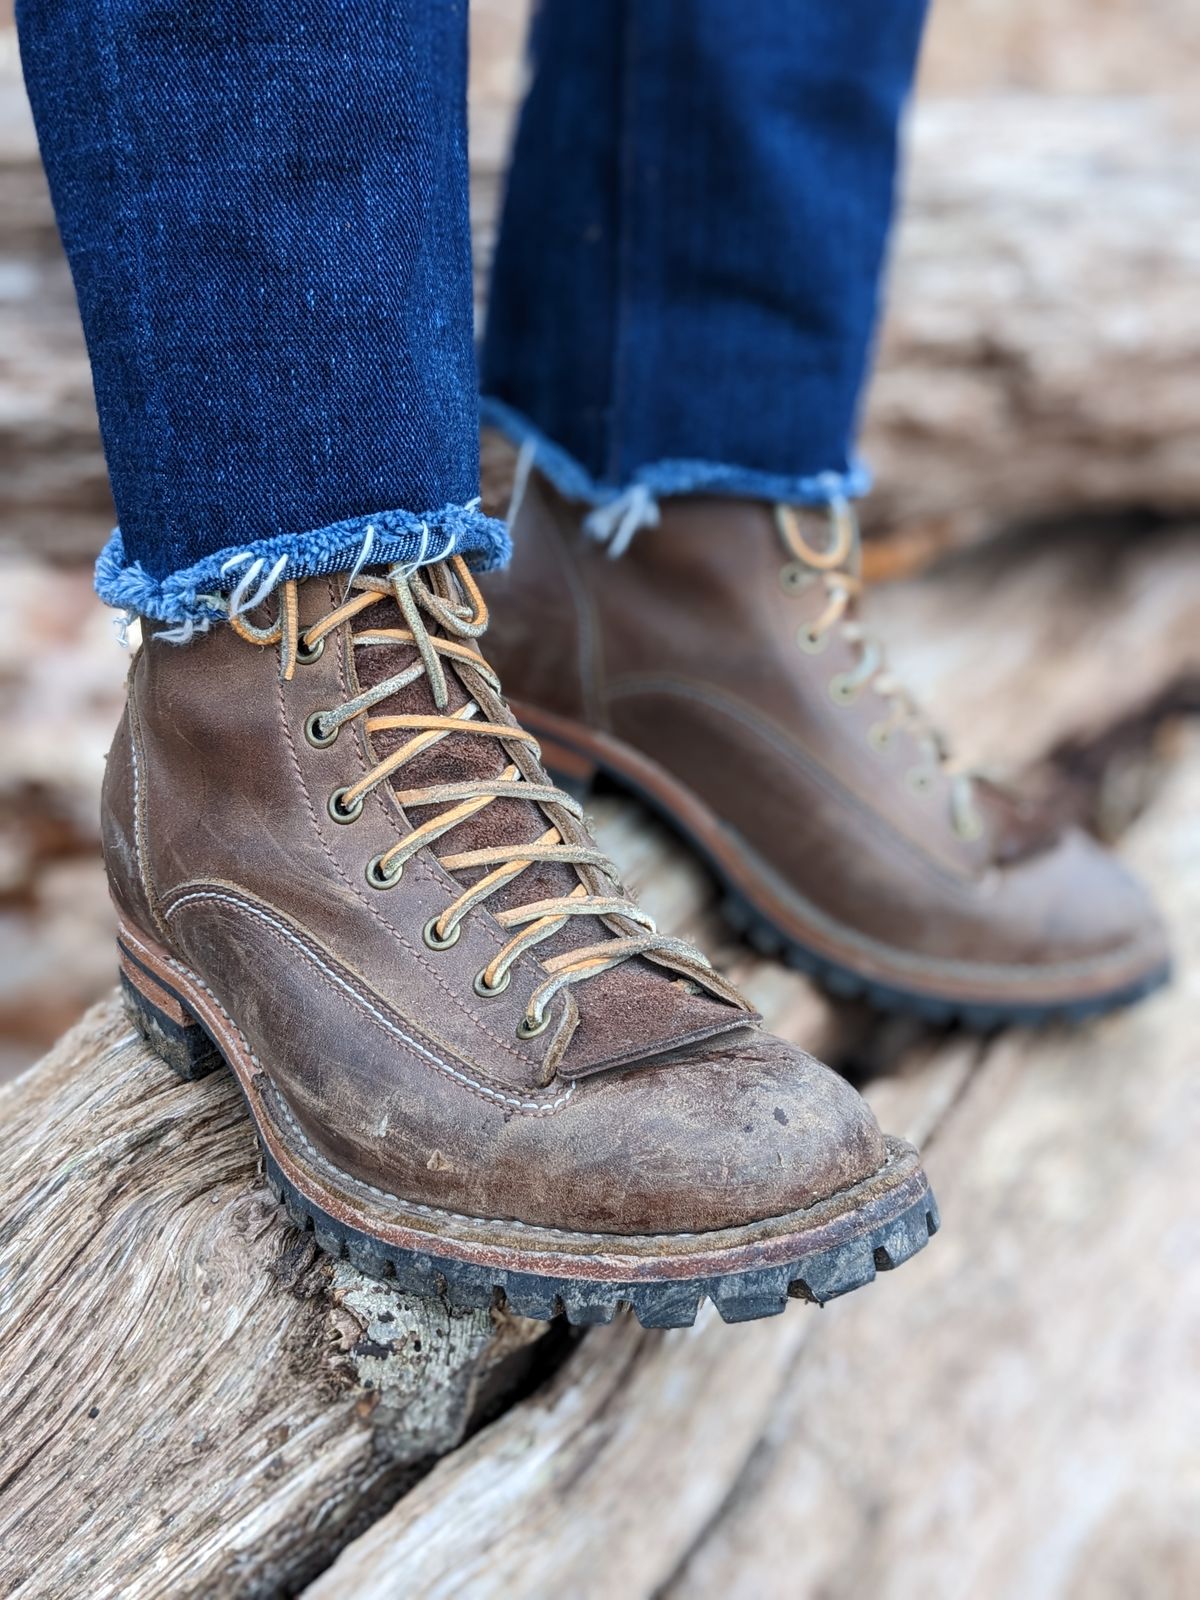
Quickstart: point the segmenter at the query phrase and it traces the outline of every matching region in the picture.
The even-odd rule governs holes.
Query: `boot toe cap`
[[[618,1231],[657,1233],[713,1231],[777,1217],[814,1206],[876,1174],[888,1159],[888,1147],[868,1106],[847,1081],[812,1057],[755,1027],[711,1040],[678,1057],[624,1071],[597,1091],[621,1096],[622,1149],[605,1162],[601,1226]]]
[[[1028,920],[1038,945],[1046,952],[1047,965],[1080,969],[1081,976],[1095,974],[1098,980],[1133,983],[1165,972],[1170,960],[1166,927],[1147,888],[1121,861],[1087,834],[1073,830],[1045,857],[1010,872],[1007,885],[1016,913]]]

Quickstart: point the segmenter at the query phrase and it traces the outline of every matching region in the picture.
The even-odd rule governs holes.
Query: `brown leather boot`
[[[936,1210],[914,1149],[883,1137],[861,1098],[831,1070],[763,1031],[745,1001],[687,944],[661,935],[623,891],[569,797],[552,786],[475,644],[487,617],[467,569],[459,563],[357,578],[284,585],[276,620],[237,621],[179,646],[152,637],[136,658],[104,785],[104,848],[120,921],[120,965],[133,1018],[157,1051],[186,1076],[225,1062],[236,1072],[262,1141],[269,1177],[322,1245],[415,1291],[484,1306],[500,1295],[525,1315],[603,1322],[629,1302],[645,1325],[689,1325],[706,1295],[729,1321],[781,1312],[789,1296],[823,1300],[857,1286],[921,1248],[936,1226]]]
[[[616,779],[665,816],[704,858],[725,889],[728,919],[758,947],[821,979],[833,992],[976,1027],[1095,1013],[1137,998],[1163,982],[1169,969],[1164,933],[1148,896],[1111,856],[1078,831],[1054,838],[1030,822],[1007,794],[954,768],[858,623],[858,533],[848,507],[832,517],[825,537],[787,508],[712,498],[665,500],[658,525],[641,530],[618,559],[582,531],[583,509],[564,500],[536,472],[528,479],[513,521],[514,559],[508,571],[487,581],[496,616],[490,648],[523,723],[537,735],[549,770],[577,793],[600,772]]]

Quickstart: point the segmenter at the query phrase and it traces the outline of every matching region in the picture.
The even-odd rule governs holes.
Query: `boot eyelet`
[[[325,638],[321,637],[313,646],[306,646],[302,638],[297,643],[295,657],[298,664],[305,665],[315,663],[323,654],[325,647]]]
[[[829,635],[823,632],[818,633],[810,625],[799,629],[796,635],[796,644],[808,654],[820,654],[827,646]]]
[[[934,786],[934,775],[926,768],[915,767],[909,770],[906,776],[906,782],[910,790],[916,794],[921,795],[928,794]]]
[[[361,795],[347,807],[343,807],[342,800],[347,791],[348,786],[338,787],[330,796],[327,805],[328,814],[333,821],[343,825],[352,823],[362,814],[364,801]]]
[[[796,594],[808,587],[813,580],[814,574],[799,561],[792,561],[782,566],[779,576],[780,585],[785,594]]]
[[[380,891],[394,888],[403,875],[404,865],[403,861],[393,868],[383,866],[384,856],[380,854],[373,858],[365,869],[365,877],[370,886]]]
[[[507,989],[511,980],[511,969],[506,970],[496,985],[489,985],[486,981],[485,970],[479,971],[474,980],[473,986],[475,993],[484,998],[491,998],[497,996]]]
[[[982,835],[984,831],[983,821],[977,814],[973,814],[967,821],[956,820],[953,825],[956,836],[964,842],[969,843],[977,841]]]
[[[542,1033],[548,1026],[550,1019],[548,1011],[543,1014],[540,1020],[532,1020],[527,1016],[523,1017],[516,1029],[516,1035],[518,1039],[525,1040],[531,1039]]]
[[[843,674],[838,674],[829,681],[828,691],[835,704],[846,706],[853,704],[857,698],[859,690],[857,685],[847,676]]]
[[[458,942],[461,932],[461,923],[455,924],[449,934],[444,937],[439,936],[437,932],[437,924],[440,919],[435,916],[428,921],[423,931],[423,940],[427,947],[436,951],[450,948]]]
[[[316,748],[324,748],[333,744],[336,740],[340,731],[340,727],[335,727],[328,731],[323,731],[321,726],[322,712],[316,711],[307,718],[304,727],[305,738],[310,745]]]
[[[867,732],[867,741],[873,750],[882,753],[888,750],[891,746],[893,735],[891,731],[885,724],[876,723]]]

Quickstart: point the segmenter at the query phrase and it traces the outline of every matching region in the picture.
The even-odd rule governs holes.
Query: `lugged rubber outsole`
[[[782,1313],[792,1298],[820,1304],[870,1283],[879,1272],[894,1269],[919,1251],[939,1228],[937,1206],[930,1191],[895,1219],[843,1245],[782,1265],[718,1277],[657,1282],[590,1282],[547,1275],[485,1268],[441,1256],[396,1249],[329,1217],[296,1190],[264,1148],[268,1184],[297,1228],[312,1232],[318,1245],[332,1256],[344,1258],[370,1276],[395,1281],[397,1288],[462,1309],[503,1306],[520,1315],[546,1321],[563,1314],[573,1326],[606,1323],[628,1306],[645,1328],[691,1327],[705,1298],[711,1300],[725,1323],[748,1321]]]
[[[860,999],[882,1012],[912,1015],[935,1026],[957,1024],[972,1032],[987,1033],[1008,1026],[1038,1026],[1059,1020],[1075,1024],[1131,1005],[1167,984],[1171,975],[1168,964],[1127,985],[1084,998],[1069,1001],[1017,1003],[979,1002],[929,995],[885,984],[837,963],[803,945],[777,927],[740,892],[723,881],[725,896],[720,912],[729,926],[762,954],[783,960],[788,966],[807,975],[837,998]]]
[[[835,1245],[751,1270],[703,1276],[622,1281],[544,1274],[463,1260],[439,1252],[404,1249],[333,1216],[293,1182],[273,1155],[251,1112],[263,1157],[268,1185],[296,1227],[312,1234],[319,1248],[376,1278],[394,1282],[399,1289],[463,1310],[502,1306],[531,1319],[550,1320],[560,1315],[579,1326],[608,1322],[627,1306],[645,1328],[691,1327],[705,1299],[712,1301],[724,1322],[740,1322],[783,1313],[790,1299],[823,1303],[871,1282],[879,1272],[894,1269],[919,1251],[939,1228],[938,1210],[929,1186],[895,1215]],[[199,1021],[191,1017],[177,995],[151,983],[149,974],[135,966],[137,985],[122,970],[121,979],[129,1020],[147,1044],[183,1079],[198,1080],[225,1062],[224,1052]],[[158,1005],[138,986],[144,984],[158,994]],[[163,1008],[179,1006],[177,1017]]]

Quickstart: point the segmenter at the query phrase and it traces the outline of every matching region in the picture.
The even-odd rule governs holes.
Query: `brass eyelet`
[[[779,580],[781,588],[785,594],[795,594],[801,592],[813,582],[815,575],[799,561],[790,561],[780,569]]]
[[[437,934],[437,924],[440,918],[435,916],[427,922],[423,931],[424,943],[431,949],[436,951],[450,948],[458,942],[461,934],[461,922],[454,925],[449,934],[443,938]]]
[[[984,831],[984,825],[982,820],[977,814],[973,814],[971,819],[966,826],[956,820],[953,824],[954,831],[958,838],[964,842],[969,843],[977,841],[982,835]]]
[[[315,711],[307,718],[304,727],[305,738],[310,745],[316,748],[324,748],[335,743],[341,729],[337,726],[326,732],[322,732],[321,721],[323,715],[322,711]]]
[[[855,703],[860,688],[846,674],[837,674],[829,681],[828,691],[832,700],[839,705],[845,706]]]
[[[380,854],[374,857],[367,865],[365,869],[366,880],[371,887],[381,891],[393,888],[400,882],[405,867],[403,861],[393,868],[387,868],[383,866],[384,855]]]
[[[827,632],[816,633],[811,626],[806,626],[799,629],[796,635],[796,644],[808,654],[820,654],[826,647],[830,636]]]
[[[320,637],[312,647],[306,646],[302,638],[297,642],[295,658],[298,664],[307,665],[316,662],[323,654],[325,647],[325,637]]]
[[[926,768],[915,767],[910,769],[906,775],[906,782],[910,790],[919,795],[928,794],[934,786],[934,775]]]
[[[523,1017],[516,1029],[516,1036],[523,1041],[536,1037],[546,1029],[549,1024],[550,1018],[548,1010],[542,1016],[540,1020],[531,1021],[528,1016]]]
[[[867,733],[867,741],[873,750],[882,753],[886,751],[891,747],[893,736],[892,730],[882,723],[876,723],[871,726]]]
[[[491,998],[497,996],[507,989],[511,980],[511,968],[506,970],[497,984],[493,986],[488,984],[485,977],[485,969],[480,971],[475,977],[473,985],[476,994],[485,998]]]
[[[352,823],[360,816],[363,809],[364,799],[361,795],[347,808],[343,808],[341,802],[349,786],[338,787],[330,796],[327,805],[328,814],[333,821],[343,825]]]

